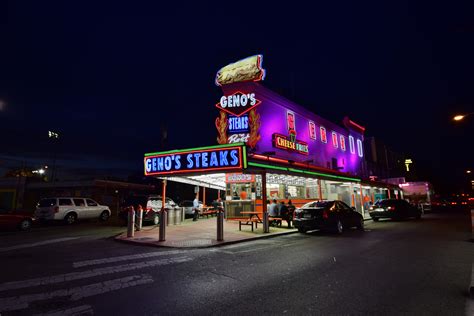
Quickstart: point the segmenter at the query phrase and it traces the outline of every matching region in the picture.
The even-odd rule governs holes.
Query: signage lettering
[[[226,183],[234,183],[251,182],[255,182],[255,175],[251,174],[235,173],[229,173],[231,174],[226,174]]]
[[[239,117],[252,109],[262,102],[256,98],[255,93],[245,93],[238,91],[228,96],[222,96],[219,103],[216,104],[216,107],[232,115]]]
[[[240,169],[243,167],[242,147],[232,147],[201,150],[194,150],[182,152],[175,152],[167,154],[159,154],[151,156],[146,156],[144,160],[145,175],[154,175],[189,172],[197,172],[217,170]]]
[[[301,154],[308,155],[309,152],[307,143],[298,140],[294,141],[289,140],[286,136],[278,134],[273,134],[273,146],[279,148],[297,152]]]
[[[229,116],[228,119],[228,125],[229,133],[236,133],[249,132],[249,118],[247,114],[246,114],[239,117],[235,116]]]
[[[230,136],[229,135],[228,142],[226,142],[230,144],[235,143],[240,143],[242,142],[247,143],[248,139],[250,138],[250,134],[248,133],[241,133],[239,134],[234,134]]]

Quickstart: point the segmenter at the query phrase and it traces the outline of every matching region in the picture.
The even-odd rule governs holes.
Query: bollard
[[[269,233],[269,217],[268,212],[263,212],[263,229],[264,233]]]
[[[137,226],[137,231],[140,231],[142,227],[143,213],[143,209],[141,205],[140,204],[137,208]]]
[[[128,216],[127,235],[127,237],[134,237],[135,227],[135,212],[133,207],[132,205],[129,209]]]
[[[471,238],[474,242],[474,209],[471,209]]]
[[[217,216],[217,240],[219,241],[223,241],[224,239],[224,214],[222,211],[218,211]]]
[[[159,237],[159,241],[165,241],[166,239],[166,235],[167,217],[167,211],[163,208],[160,213],[160,222]]]

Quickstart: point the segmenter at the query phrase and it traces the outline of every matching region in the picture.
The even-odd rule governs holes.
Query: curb
[[[297,233],[299,232],[296,229],[295,231],[281,232],[272,234],[268,234],[239,240],[225,241],[215,244],[200,246],[196,246],[184,247],[164,245],[157,244],[158,241],[154,242],[149,242],[137,241],[125,239],[121,239],[119,238],[121,234],[114,237],[115,241],[130,244],[141,246],[157,247],[162,248],[188,249],[199,249],[219,247],[228,245],[233,244],[246,242],[261,239],[265,239],[282,236]]]

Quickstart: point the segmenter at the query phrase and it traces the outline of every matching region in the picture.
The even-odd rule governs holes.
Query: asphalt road
[[[26,233],[0,233],[0,315],[97,315],[220,314],[237,315],[248,314],[397,315],[474,315],[473,300],[467,297],[467,289],[470,283],[474,253],[474,245],[470,240],[470,218],[468,213],[426,215],[421,221],[412,221],[367,223],[365,232],[348,231],[342,237],[315,232],[304,235],[296,234],[215,248],[190,250],[142,247],[117,242],[111,237],[124,229],[99,223],[85,223],[71,227],[55,226],[36,229]]]

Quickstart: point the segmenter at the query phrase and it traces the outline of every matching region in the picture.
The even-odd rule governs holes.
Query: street
[[[119,243],[112,238],[125,228],[95,222],[78,224],[71,227],[59,225],[36,228],[29,232],[9,232],[0,234],[0,258],[2,265],[0,280],[0,315],[85,315],[228,314],[237,315],[254,314],[393,315],[474,315],[472,300],[468,298],[467,289],[470,283],[474,250],[470,237],[470,218],[468,212],[426,214],[421,220],[366,222],[365,231],[348,230],[341,236],[313,232],[305,235],[295,234],[214,248],[196,249],[156,248]]]

